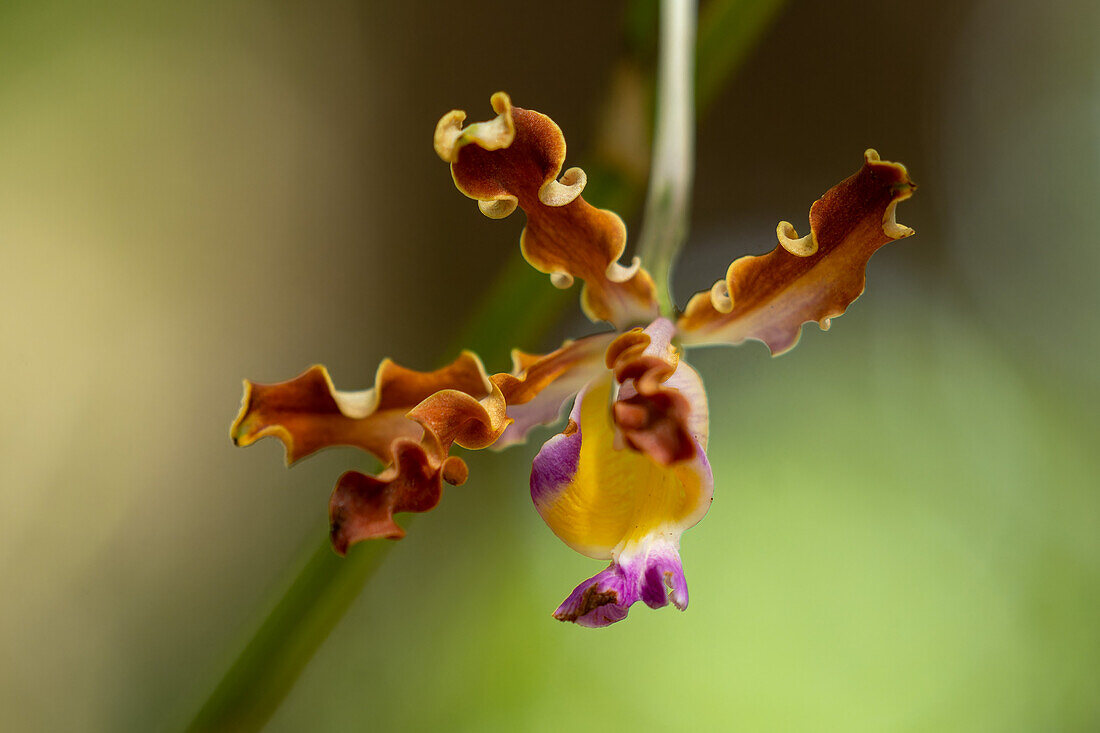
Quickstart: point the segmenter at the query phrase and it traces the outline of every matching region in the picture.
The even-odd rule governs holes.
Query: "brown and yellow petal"
[[[276,384],[256,384],[246,381],[241,411],[230,430],[236,444],[245,446],[270,435],[284,442],[288,464],[323,448],[336,445],[355,446],[375,455],[388,466],[377,477],[351,471],[341,477],[329,502],[333,547],[342,555],[352,543],[371,538],[399,538],[405,534],[392,518],[395,512],[425,512],[439,503],[443,482],[458,485],[466,481],[469,469],[460,458],[448,454],[453,443],[471,449],[482,449],[498,439],[510,422],[502,392],[487,375],[478,357],[465,351],[454,362],[436,371],[424,372],[407,369],[387,360],[379,366],[373,389],[356,392],[336,391],[324,367],[314,366],[295,379]]]
[[[777,228],[779,245],[767,255],[742,257],[731,264],[726,275],[709,290],[694,295],[677,325],[685,345],[724,343],[737,344],[751,338],[764,342],[775,356],[797,345],[803,323],[816,320],[823,329],[865,290],[865,269],[870,256],[884,244],[913,234],[913,230],[895,222],[896,205],[911,196],[915,188],[904,165],[881,160],[875,150],[867,150],[863,168],[828,191],[810,207],[810,234],[800,238],[792,225],[782,221]]]
[[[437,391],[408,412],[408,417],[423,428],[423,436],[419,442],[405,438],[396,439],[392,448],[394,463],[376,477],[351,470],[340,477],[330,500],[330,531],[333,548],[342,555],[350,545],[364,540],[380,538],[400,539],[405,533],[392,516],[398,512],[427,512],[440,502],[444,482],[459,486],[467,480],[468,468],[460,458],[448,454],[453,443],[471,449],[480,449],[492,444],[509,424],[502,394],[494,384],[489,395],[479,400],[462,391],[451,389]]]
[[[615,213],[593,207],[580,196],[587,179],[581,168],[570,168],[559,178],[567,149],[561,130],[547,115],[512,106],[508,95],[498,91],[491,100],[497,118],[462,128],[466,114],[455,109],[438,122],[435,134],[436,153],[450,165],[457,189],[477,201],[482,212],[492,218],[504,218],[520,206],[527,215],[527,224],[521,236],[521,249],[526,259],[559,287],[569,287],[575,278],[583,279],[582,308],[592,320],[607,320],[619,328],[650,322],[659,313],[653,280],[636,260],[628,267],[618,263],[626,244],[625,225]]]
[[[616,333],[604,333],[566,342],[561,348],[544,355],[530,354],[513,350],[513,372],[493,375],[490,380],[499,387],[507,404],[508,417],[514,421],[495,444],[493,448],[502,449],[524,441],[532,428],[557,421],[565,404],[587,384],[605,370],[604,361],[605,350],[616,337]]]
[[[241,411],[231,427],[231,437],[236,445],[247,446],[264,437],[275,436],[284,443],[288,465],[328,446],[343,445],[357,447],[372,453],[385,463],[393,462],[392,443],[399,438],[421,439],[421,425],[406,417],[407,412],[430,396],[443,389],[456,389],[479,399],[492,393],[492,385],[479,358],[467,350],[451,363],[439,370],[424,372],[407,369],[387,359],[378,366],[373,389],[350,392],[336,390],[324,366],[315,365],[294,379],[274,384],[260,384],[245,380]]]

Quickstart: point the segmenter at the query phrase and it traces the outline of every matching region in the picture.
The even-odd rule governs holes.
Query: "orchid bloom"
[[[572,167],[559,177],[567,150],[562,132],[548,116],[513,106],[505,93],[492,96],[494,119],[464,127],[465,113],[452,110],[437,123],[435,152],[450,165],[455,185],[490,218],[504,218],[520,207],[528,218],[519,242],[525,259],[563,289],[582,279],[581,306],[591,320],[608,322],[616,329],[572,341],[545,356],[514,351],[512,371],[489,375],[476,355],[468,351],[440,370],[419,373],[386,360],[379,366],[372,390],[339,392],[320,365],[287,382],[265,385],[246,382],[242,408],[230,431],[238,446],[272,435],[284,442],[288,464],[333,444],[357,446],[375,455],[386,467],[376,476],[350,470],[339,478],[330,500],[331,539],[338,554],[364,539],[403,537],[394,513],[430,511],[440,500],[443,483],[461,485],[469,474],[465,462],[449,452],[454,444],[470,449],[501,448],[523,441],[534,426],[554,423],[572,399],[567,427],[544,444],[533,461],[529,487],[536,509],[553,532],[576,551],[610,565],[578,585],[554,613],[555,618],[595,628],[620,621],[638,599],[655,608],[671,604],[684,610],[689,598],[679,552],[680,535],[703,518],[712,502],[713,478],[707,457],[708,407],[701,377],[683,358],[684,347],[761,340],[775,356],[795,346],[804,322],[816,321],[823,329],[863,292],[867,259],[882,245],[914,233],[895,221],[895,206],[915,189],[903,165],[882,161],[874,150],[867,150],[862,169],[825,193],[810,209],[810,233],[802,238],[787,221],[777,227],[778,245],[769,254],[737,258],[711,289],[696,294],[675,320],[660,314],[654,281],[636,257],[628,267],[619,263],[626,241],[625,225],[615,213],[593,207],[581,196],[586,180],[583,170]]]

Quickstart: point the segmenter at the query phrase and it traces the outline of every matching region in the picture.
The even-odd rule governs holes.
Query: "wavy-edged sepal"
[[[612,381],[609,374],[588,385],[577,397],[566,430],[547,441],[534,459],[530,483],[533,502],[545,522],[560,539],[577,551],[595,559],[611,559],[632,544],[656,532],[677,534],[699,522],[710,506],[713,487],[711,470],[702,446],[696,443],[693,458],[670,465],[662,465],[643,452],[615,447],[615,430],[609,410]]]
[[[603,627],[624,619],[631,605],[640,600],[652,609],[661,608],[671,603],[681,610],[687,609],[688,601],[688,590],[678,549],[678,537],[656,534],[645,538],[634,546],[620,554],[606,569],[578,585],[553,614],[556,619],[592,628]]]
[[[440,120],[435,133],[436,151],[450,165],[456,187],[468,197],[478,200],[481,211],[492,218],[504,218],[518,206],[527,214],[527,224],[521,236],[521,251],[533,267],[550,275],[555,286],[568,287],[576,277],[586,282],[581,298],[583,310],[591,319],[608,321],[620,328],[651,321],[659,312],[653,280],[636,259],[629,267],[618,264],[626,243],[626,229],[621,219],[615,213],[590,206],[580,194],[587,180],[581,168],[571,168],[558,180],[566,153],[565,140],[559,127],[546,115],[512,106],[508,96],[500,91],[491,98],[497,119],[462,128],[466,113],[453,110]]]
[[[398,512],[425,512],[434,508],[441,498],[443,482],[459,486],[468,478],[468,467],[459,457],[447,455],[453,443],[474,450],[489,446],[501,435],[509,423],[502,394],[494,385],[490,395],[480,400],[457,390],[442,390],[433,394],[409,411],[408,416],[423,428],[423,437],[419,441],[400,439],[393,443],[394,463],[376,477],[353,471],[345,473],[339,480],[330,500],[330,524],[333,547],[340,554],[344,554],[350,545],[363,540],[381,538],[400,539],[405,533],[392,516]]]
[[[886,243],[912,235],[914,231],[895,222],[896,204],[910,197],[916,188],[903,165],[881,160],[875,150],[867,150],[863,168],[825,193],[810,209],[810,234],[800,238],[792,225],[782,221],[777,228],[779,243],[769,255],[742,257],[731,264],[724,280],[719,281],[709,290],[694,295],[677,325],[685,344],[738,344],[750,338],[764,342],[775,356],[796,346],[804,322],[817,321],[823,329],[829,327],[829,319],[840,315],[865,289],[865,268],[871,255]]]
[[[501,389],[507,404],[508,415],[513,421],[492,448],[501,449],[525,441],[530,430],[539,425],[548,425],[559,420],[565,404],[587,384],[604,371],[604,356],[606,348],[616,337],[616,333],[604,333],[566,342],[561,348],[544,355],[528,354],[517,350],[513,351],[513,372],[493,375],[490,379]]]
[[[393,520],[396,512],[425,512],[434,508],[441,499],[443,481],[458,486],[466,481],[468,470],[463,460],[453,456],[445,458],[442,464],[429,455],[420,444],[413,441],[400,441],[395,447],[395,464],[379,475],[373,476],[350,470],[340,477],[330,499],[330,534],[333,547],[338,554],[344,555],[350,545],[363,540],[380,538],[397,539],[404,537],[405,531]]]
[[[368,451],[387,464],[393,461],[392,443],[401,439],[419,440],[423,431],[418,423],[405,417],[409,410],[439,390],[454,389],[479,399],[491,394],[492,386],[479,358],[471,352],[465,350],[450,364],[438,370],[422,372],[404,368],[387,359],[378,366],[373,389],[352,392],[337,391],[323,365],[315,365],[294,379],[274,384],[261,384],[245,381],[241,410],[231,427],[230,435],[236,445],[247,446],[264,437],[274,436],[283,442],[288,465],[328,446],[348,445]]]

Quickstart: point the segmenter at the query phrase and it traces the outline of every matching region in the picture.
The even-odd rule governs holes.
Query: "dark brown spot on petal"
[[[694,442],[686,427],[691,408],[688,400],[675,390],[661,389],[650,394],[639,394],[627,399],[617,401],[613,407],[613,415],[628,445],[636,450],[646,453],[659,463],[667,465],[692,458],[696,452]]]
[[[612,406],[612,415],[626,443],[630,448],[647,454],[657,462],[666,465],[692,458],[695,454],[695,442],[687,427],[692,405],[679,391],[665,385],[680,363],[678,351],[668,343],[663,349],[654,345],[649,333],[637,328],[619,336],[607,349],[606,364],[613,372],[617,381],[624,386],[623,395]]]
[[[559,620],[565,622],[573,622],[600,607],[606,605],[618,603],[618,595],[614,590],[600,591],[598,583],[593,583],[584,593],[578,605],[573,609],[554,615]]]

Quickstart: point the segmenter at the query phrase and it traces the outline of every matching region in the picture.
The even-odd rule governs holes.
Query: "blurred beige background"
[[[700,126],[694,233],[677,277],[679,300],[714,281],[734,256],[770,250],[779,218],[803,227],[809,203],[858,166],[864,147],[905,162],[922,188],[898,213],[918,234],[873,258],[866,295],[826,335],[809,328],[796,352],[773,361],[759,344],[693,355],[711,391],[717,499],[710,516],[683,539],[692,606],[684,615],[635,609],[628,622],[597,634],[555,623],[548,615],[575,583],[599,569],[555,540],[528,505],[525,464],[538,445],[472,460],[472,480],[417,523],[315,659],[270,726],[271,730],[556,730],[582,722],[608,730],[1094,730],[1100,722],[1100,518],[1098,434],[1100,259],[1092,217],[1100,191],[1100,11],[1089,0],[887,3],[792,1]],[[7,3],[0,7],[0,540],[0,729],[22,731],[175,729],[190,715],[324,528],[327,496],[340,471],[371,464],[349,451],[329,451],[287,471],[276,443],[235,450],[226,436],[244,377],[274,382],[322,361],[344,387],[367,387],[382,356],[428,369],[519,238],[520,220],[487,221],[456,191],[429,143],[436,118],[454,106],[484,118],[493,90],[554,117],[570,141],[569,165],[583,165],[610,70],[622,47],[623,3],[559,2],[549,10],[493,1],[466,7],[428,3]]]

